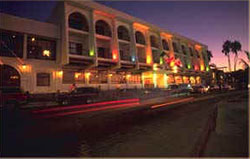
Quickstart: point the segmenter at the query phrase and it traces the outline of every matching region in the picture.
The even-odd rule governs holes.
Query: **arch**
[[[159,48],[159,43],[157,37],[153,35],[151,35],[150,38],[151,47]]]
[[[97,34],[110,37],[112,36],[111,33],[111,29],[108,23],[103,20],[98,20],[95,25],[95,29]]]
[[[145,45],[145,39],[143,33],[139,32],[141,31],[136,31],[135,35],[136,41],[136,43]]]
[[[69,15],[68,23],[69,27],[75,29],[84,31],[88,32],[89,31],[89,27],[88,22],[85,16],[78,12],[74,12]]]
[[[163,50],[169,50],[169,46],[167,41],[164,39],[162,40]]]
[[[130,39],[129,32],[127,28],[123,26],[119,26],[117,30],[118,34],[118,39],[129,41],[130,41]]]
[[[0,65],[0,87],[20,87],[20,81],[21,81],[20,79],[21,77],[19,73],[14,67],[7,65]]]

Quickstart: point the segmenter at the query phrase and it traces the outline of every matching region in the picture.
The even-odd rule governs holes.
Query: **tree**
[[[223,53],[224,53],[226,57],[227,55],[228,59],[228,65],[230,73],[231,71],[231,67],[230,56],[231,46],[232,42],[228,40],[226,41],[225,41],[222,47],[223,47],[222,52]]]
[[[207,50],[208,64],[211,60],[211,59],[213,56],[211,52],[212,51]]]
[[[243,64],[245,69],[249,68],[250,66],[250,55],[248,51],[244,51],[247,57],[247,61],[241,58],[240,59],[240,63],[242,63]]]
[[[240,42],[235,40],[235,41],[231,43],[231,50],[234,55],[235,55],[234,58],[234,71],[236,71],[236,67],[238,58],[238,51],[241,51],[241,43]]]

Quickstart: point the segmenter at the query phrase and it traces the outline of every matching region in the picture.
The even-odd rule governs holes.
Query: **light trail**
[[[151,109],[153,109],[161,107],[168,106],[174,104],[185,102],[190,101],[194,99],[194,97],[189,97],[191,98],[187,98],[175,101],[171,102],[169,102],[161,104],[151,106]]]
[[[120,105],[107,106],[99,108],[93,108],[82,110],[68,112],[58,113],[53,114],[44,116],[41,118],[50,118],[64,116],[70,115],[81,114],[89,112],[101,111],[102,110],[112,109],[128,107],[132,107],[136,106],[140,104],[139,102],[134,102],[136,103],[118,104]]]
[[[51,108],[39,110],[32,111],[32,113],[43,113],[50,112],[59,111],[72,109],[76,109],[88,107],[95,106],[102,106],[110,104],[126,103],[133,102],[139,102],[139,99],[137,98],[133,98],[135,99],[128,99],[122,100],[112,101],[104,102],[89,104],[76,105],[72,106],[67,106],[61,107]]]

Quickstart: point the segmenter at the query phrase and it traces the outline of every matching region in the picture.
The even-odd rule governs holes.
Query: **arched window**
[[[123,26],[119,26],[117,32],[118,30],[118,39],[129,41],[130,41],[130,39],[129,32],[127,28]]]
[[[135,33],[136,43],[145,45],[145,40],[144,35],[140,32],[138,31]]]
[[[163,49],[165,50],[169,50],[169,46],[166,40],[163,39],[162,41]]]
[[[186,49],[184,45],[181,45],[182,51],[186,56]]]
[[[102,20],[98,20],[95,25],[96,33],[100,35],[111,37],[111,31],[110,27],[106,22]]]
[[[193,56],[193,50],[190,46],[189,48],[190,56]]]
[[[70,13],[68,23],[70,28],[76,29],[78,30],[89,31],[88,23],[86,18],[81,13],[75,12],[71,14]]]
[[[152,35],[151,34],[150,39],[151,47],[159,48],[158,41],[156,37]]]

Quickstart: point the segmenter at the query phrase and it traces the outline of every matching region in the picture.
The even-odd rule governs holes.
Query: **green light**
[[[191,65],[189,64],[187,65],[188,69],[191,69]]]
[[[209,71],[210,69],[208,65],[206,68],[206,71]]]
[[[163,64],[163,58],[161,56],[160,60],[160,64]]]
[[[94,54],[94,50],[90,50],[89,54],[90,56],[94,56],[95,52]]]

